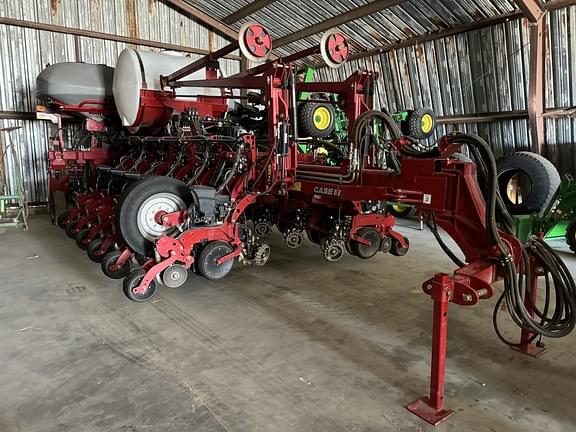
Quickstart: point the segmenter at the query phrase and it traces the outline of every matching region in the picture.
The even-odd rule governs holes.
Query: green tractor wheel
[[[404,134],[423,141],[433,135],[436,125],[436,117],[432,110],[428,108],[419,108],[419,109],[401,112],[394,115],[394,117],[399,124],[403,133]]]
[[[306,102],[300,105],[298,114],[299,122],[299,135],[303,137],[326,138],[330,136],[334,131],[335,127],[336,113],[334,108],[330,103],[314,102]]]
[[[414,216],[417,212],[417,208],[413,206],[397,203],[394,204],[389,204],[388,209],[389,213],[396,217],[404,218],[408,218]]]

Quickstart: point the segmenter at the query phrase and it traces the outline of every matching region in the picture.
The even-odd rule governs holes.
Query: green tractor
[[[302,92],[297,95],[298,102],[298,126],[301,139],[299,146],[301,151],[305,153],[315,149],[325,151],[328,156],[333,152],[338,153],[338,144],[348,141],[348,120],[344,111],[339,107],[337,94],[313,94],[306,92]],[[391,115],[404,134],[423,141],[433,135],[436,124],[436,119],[432,110],[425,108],[421,109],[401,111]],[[315,69],[308,66],[300,75],[301,82],[313,82]],[[389,210],[395,212],[402,207],[402,211],[406,211],[406,206],[396,205]],[[412,211],[412,207],[408,207],[407,211]]]

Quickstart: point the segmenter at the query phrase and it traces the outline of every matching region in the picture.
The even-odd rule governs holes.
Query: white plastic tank
[[[146,107],[142,100],[142,90],[161,91],[160,75],[166,76],[193,62],[190,58],[177,54],[170,54],[145,51],[138,51],[131,49],[124,49],[119,56],[114,75],[113,88],[115,103],[123,125],[134,131],[141,127],[154,127],[163,126],[169,118],[171,110],[157,106],[150,106]],[[190,95],[220,95],[220,89],[208,88],[182,88],[176,90],[176,97],[181,98],[186,98]],[[183,78],[187,80],[205,80],[205,70],[203,69]]]

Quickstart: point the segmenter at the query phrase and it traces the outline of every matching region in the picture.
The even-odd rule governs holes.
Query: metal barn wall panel
[[[576,107],[576,56],[576,6],[558,10],[548,16],[549,28],[549,35],[547,51],[546,72],[547,87],[546,108]],[[561,172],[566,173],[576,174],[576,117],[548,118],[546,122],[546,144],[547,156],[556,163]]]
[[[529,58],[529,28],[526,20],[513,20],[505,23],[405,48],[390,51],[371,57],[353,61],[339,69],[322,68],[317,70],[317,78],[323,80],[343,79],[356,69],[369,69],[381,72],[376,106],[393,111],[418,107],[431,107],[439,117],[527,110]],[[546,66],[547,109],[576,106],[576,35],[576,6],[549,12],[547,19],[549,33]],[[526,150],[530,148],[529,124],[527,118],[486,123],[444,124],[439,126],[434,138],[453,130],[478,133],[490,142],[498,156],[517,150]],[[562,172],[574,172],[576,167],[576,118],[547,119],[547,138],[546,153]]]
[[[58,0],[0,0],[0,16],[72,27],[175,44],[190,47],[208,49],[212,39],[215,49],[228,43],[224,38],[211,34],[205,27],[156,0]],[[47,64],[69,61],[80,61],[90,63],[102,63],[114,66],[119,54],[127,45],[122,43],[21,28],[0,24],[0,111],[12,111],[29,112],[34,111],[35,105],[34,91],[36,77]],[[47,198],[47,171],[46,156],[49,133],[54,133],[47,123],[42,121],[24,121],[0,120],[0,128],[16,125],[24,126],[12,136],[18,147],[29,200],[33,202],[45,202]],[[239,61],[224,59],[220,62],[223,74],[230,75],[239,71]],[[8,159],[4,164],[7,172],[10,191],[14,191],[15,172]],[[159,50],[147,47],[135,47],[144,50]],[[192,61],[200,56],[189,54]],[[6,145],[6,136],[1,136],[2,142]]]

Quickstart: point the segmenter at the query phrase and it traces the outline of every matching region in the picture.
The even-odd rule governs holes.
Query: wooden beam
[[[269,5],[273,3],[278,0],[253,0],[252,2],[239,9],[225,17],[222,21],[227,24],[232,24],[248,16]]]
[[[545,12],[542,5],[539,0],[514,0],[514,1],[524,15],[530,22],[535,23],[539,21],[543,16]]]
[[[145,46],[168,50],[204,55],[209,54],[208,50],[203,49],[171,44],[160,42],[100,32],[45,23],[20,20],[12,18],[0,17],[0,24],[57,33],[66,34],[102,40],[106,40],[141,46]],[[240,56],[229,55],[227,58],[235,60],[240,60]]]
[[[529,29],[530,33],[529,76],[527,105],[529,117],[531,136],[531,150],[536,153],[542,154],[546,139],[545,134],[545,121],[544,117],[545,107],[545,78],[546,24],[544,18],[547,11],[543,7],[539,0],[514,0],[516,4],[530,23]]]
[[[543,8],[547,10],[553,10],[576,5],[576,0],[551,0],[544,4],[543,3]]]
[[[376,0],[371,3],[353,9],[349,11],[303,29],[287,35],[274,42],[274,47],[277,48],[305,38],[312,35],[328,30],[332,28],[355,20],[379,11],[395,6],[404,2],[406,0]]]
[[[185,0],[162,0],[167,4],[192,16],[202,24],[218,32],[231,41],[236,41],[238,38],[238,32],[233,29],[223,22],[218,19],[213,17],[193,6]]]
[[[36,120],[36,112],[11,111],[0,111],[0,120]]]
[[[528,101],[527,101],[532,141],[532,151],[541,155],[545,144],[545,121],[544,117],[545,105],[545,62],[546,40],[546,27],[545,20],[541,19],[530,27],[530,47],[529,68]]]

